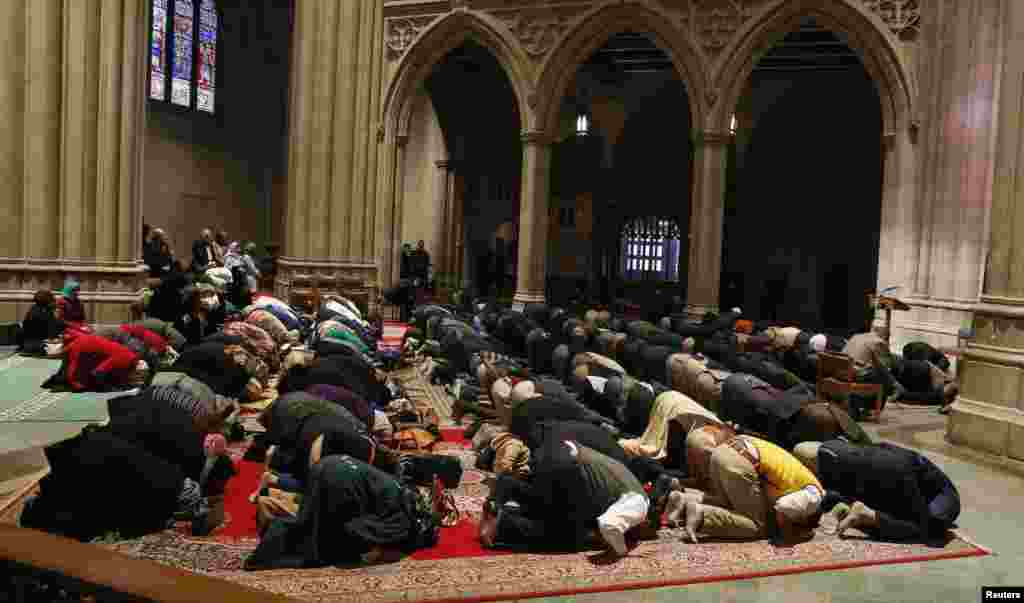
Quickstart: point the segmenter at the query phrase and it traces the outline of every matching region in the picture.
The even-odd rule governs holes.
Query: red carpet
[[[383,325],[381,337],[377,344],[377,348],[379,352],[401,352],[402,345],[405,335],[409,328],[409,324],[395,321],[383,321]]]
[[[248,501],[248,497],[257,489],[264,467],[263,463],[242,460],[236,456],[237,475],[229,481],[225,494],[226,522],[207,538],[226,543],[257,539],[256,506]],[[473,518],[465,517],[455,527],[442,528],[441,539],[434,548],[419,551],[412,555],[412,559],[427,560],[504,555],[509,553],[484,549],[478,540],[478,524]],[[441,430],[444,442],[459,445],[464,448],[470,444],[464,439],[462,428],[447,428]],[[183,523],[176,529],[184,535],[188,533],[189,526]],[[242,450],[234,450],[236,455]]]

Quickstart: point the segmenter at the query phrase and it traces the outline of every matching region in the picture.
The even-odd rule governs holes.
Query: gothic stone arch
[[[858,0],[780,0],[771,4],[743,27],[723,54],[714,77],[715,89],[719,94],[713,110],[708,116],[707,129],[720,132],[728,131],[730,118],[760,57],[785,36],[798,27],[802,20],[811,17],[843,39],[860,57],[865,68],[877,87],[882,108],[883,132],[890,136],[911,126],[914,120],[914,82],[897,46],[898,42],[878,15],[869,11]]]
[[[545,60],[541,68],[534,110],[537,130],[553,134],[557,129],[561,103],[578,68],[613,35],[627,31],[646,35],[669,56],[687,91],[692,125],[702,124],[705,113],[705,92],[707,85],[704,55],[687,32],[677,27],[673,16],[642,0],[625,0],[612,4],[606,4],[591,11],[566,35],[558,46]]]
[[[526,57],[515,42],[507,37],[504,27],[488,15],[468,10],[458,10],[444,16],[427,27],[402,57],[395,74],[387,88],[384,104],[384,124],[400,137],[407,136],[415,95],[434,67],[446,54],[468,41],[475,42],[489,50],[501,66],[515,93],[524,129],[530,121],[528,99],[533,91]]]

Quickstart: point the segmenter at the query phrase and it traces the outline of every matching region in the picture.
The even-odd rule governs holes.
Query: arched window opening
[[[659,280],[676,282],[679,278],[679,262],[681,239],[681,232],[677,221],[673,218],[653,216],[632,218],[624,224],[621,234],[621,272],[624,280]]]
[[[168,102],[179,107],[213,114],[215,110],[217,63],[220,20],[215,0],[151,0],[149,98],[156,101]]]

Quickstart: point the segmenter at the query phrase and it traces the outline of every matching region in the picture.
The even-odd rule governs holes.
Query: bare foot
[[[264,474],[261,477],[260,482],[257,488],[254,493],[250,495],[249,500],[250,503],[255,504],[262,490],[270,485],[270,481],[273,475],[270,471],[262,473]]]
[[[686,500],[685,507],[685,531],[692,543],[697,544],[699,541],[696,535],[696,532],[702,524],[703,520],[703,510],[700,504],[693,499]]]
[[[840,522],[837,529],[837,535],[842,536],[845,531],[851,528],[861,528],[870,525],[873,515],[869,508],[860,501],[854,503],[847,514]]]

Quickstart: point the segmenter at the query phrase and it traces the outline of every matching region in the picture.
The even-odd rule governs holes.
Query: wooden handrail
[[[39,531],[0,524],[0,558],[40,570],[52,572],[90,584],[108,588],[116,592],[155,601],[174,603],[192,603],[199,601],[274,603],[286,603],[293,599],[222,580],[131,557],[95,545],[87,544]]]

